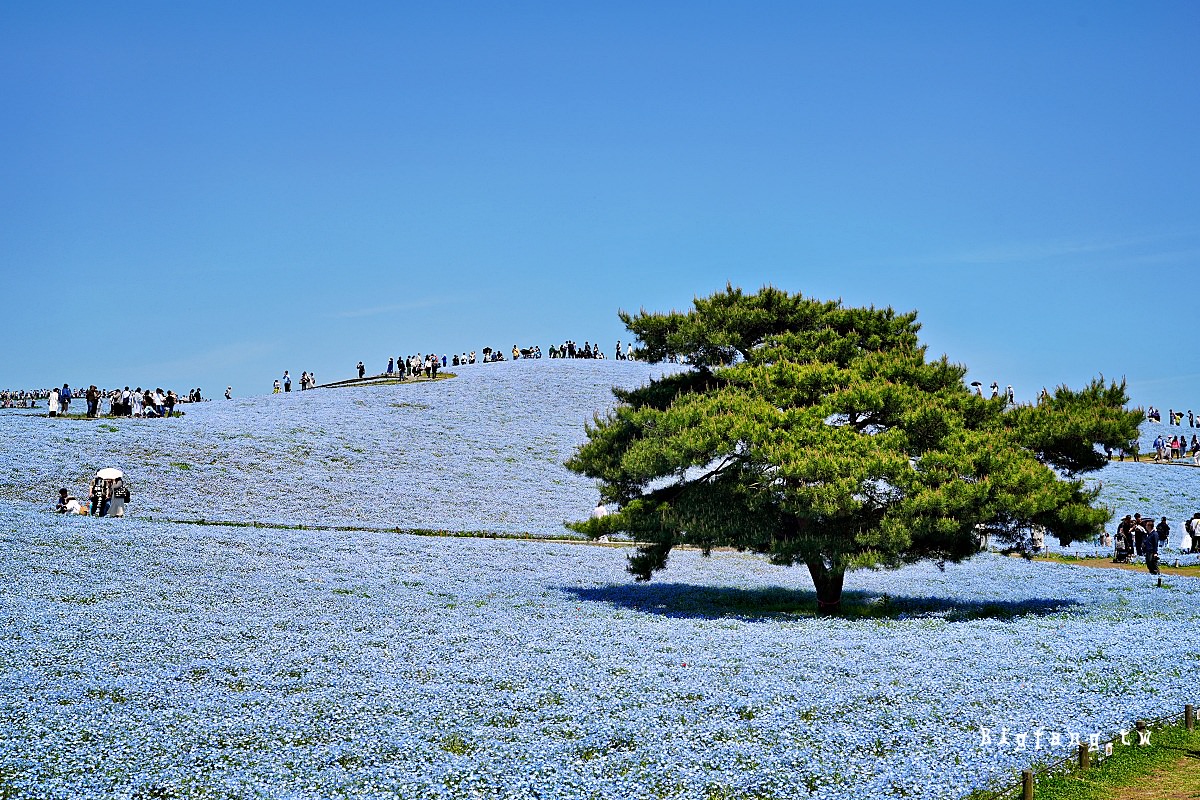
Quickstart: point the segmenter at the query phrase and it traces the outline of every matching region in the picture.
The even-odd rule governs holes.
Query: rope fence
[[[1094,750],[1091,742],[1080,742],[1076,753],[1042,765],[1022,771],[1019,782],[1012,786],[991,792],[976,792],[971,795],[972,800],[1034,800],[1034,790],[1037,783],[1051,776],[1086,771],[1112,754],[1114,747],[1121,742],[1122,736],[1118,735],[1098,744]],[[1130,745],[1149,744],[1148,734],[1151,729],[1177,725],[1181,720],[1186,730],[1195,730],[1195,710],[1193,705],[1187,704],[1183,711],[1148,720],[1139,720],[1132,731],[1127,732],[1126,736],[1138,736],[1136,740],[1127,740]]]

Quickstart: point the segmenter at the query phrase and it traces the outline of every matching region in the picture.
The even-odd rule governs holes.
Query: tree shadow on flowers
[[[636,583],[588,587],[559,587],[581,601],[603,603],[634,611],[671,617],[713,619],[727,618],[755,621],[814,618],[819,617],[815,592],[776,587],[749,589],[670,583]],[[1038,598],[1028,598],[1020,601],[986,600],[973,601],[940,597],[898,596],[861,591],[845,591],[842,596],[842,619],[890,619],[895,620],[936,618],[951,621],[990,619],[1005,621],[1030,616],[1047,616],[1069,612],[1080,603],[1073,600]]]

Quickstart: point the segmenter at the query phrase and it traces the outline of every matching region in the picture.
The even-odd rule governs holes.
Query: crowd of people
[[[175,407],[181,400],[173,390],[130,388],[109,391],[98,389],[95,385],[91,385],[81,393],[72,390],[68,383],[61,387],[50,390],[47,403],[49,416],[68,415],[71,401],[82,398],[86,404],[85,416],[92,419],[101,416],[146,418],[167,417],[175,413]],[[104,403],[108,404],[107,415],[104,409]],[[189,395],[195,396],[195,391]]]
[[[1101,538],[1101,545],[1114,548],[1114,563],[1128,563],[1133,557],[1144,557],[1152,572],[1156,570],[1159,551],[1169,545],[1172,528],[1166,517],[1162,516],[1156,524],[1154,517],[1144,517],[1139,513],[1124,516],[1118,525],[1114,536],[1105,531]],[[1200,512],[1196,512],[1191,519],[1183,521],[1183,536],[1180,543],[1180,551],[1187,553],[1200,553]]]
[[[88,504],[83,504],[65,488],[60,489],[57,503],[55,509],[56,513],[116,517],[123,517],[125,513],[125,506],[131,499],[131,494],[124,481],[124,477],[118,473],[115,477],[105,477],[103,471],[92,480],[88,495]]]
[[[504,349],[487,346],[480,351],[462,352],[451,356],[419,353],[405,357],[389,358],[384,372],[371,374],[403,379],[419,377],[434,378],[440,369],[483,363],[537,359],[545,357],[540,345],[524,347],[514,344],[506,357]],[[547,356],[554,359],[563,358],[602,359],[607,358],[597,344],[586,341],[581,346],[572,340],[566,340],[560,345],[551,345]],[[615,360],[635,360],[631,342],[623,347],[619,340],[615,349]],[[362,360],[355,365],[359,379],[367,378],[367,368]],[[283,382],[277,380],[275,391],[289,391],[286,371]]]
[[[201,390],[197,388],[190,390],[185,397],[181,397],[173,390],[132,388],[127,386],[122,389],[101,389],[93,384],[84,389],[73,389],[67,382],[60,387],[51,388],[41,399],[45,401],[49,417],[69,416],[72,404],[82,402],[86,409],[83,415],[90,419],[103,416],[145,418],[168,417],[176,413],[176,406],[183,403],[202,402]]]
[[[1168,425],[1184,427],[1183,420],[1185,416],[1185,412],[1168,409]],[[1162,418],[1161,411],[1153,406],[1149,406],[1146,413],[1146,420],[1162,424]],[[1195,416],[1191,410],[1187,410],[1186,415],[1187,423],[1186,427],[1193,428],[1200,428],[1200,417]]]
[[[275,379],[273,386],[273,393],[277,394],[283,392],[291,392],[292,388],[292,379],[288,370],[285,370],[281,379]],[[307,390],[315,388],[317,384],[315,378],[315,373],[303,371],[300,380],[300,390]],[[226,399],[232,399],[232,386],[226,389]]]
[[[46,400],[49,393],[44,390],[4,390],[0,395],[0,408],[33,408],[38,406],[40,401]]]
[[[1189,442],[1186,434],[1180,435],[1172,435],[1169,440],[1160,433],[1155,439],[1153,443],[1155,451],[1155,461],[1160,462],[1183,458],[1190,455],[1196,464],[1200,466],[1200,438],[1194,433]]]
[[[573,340],[566,340],[560,345],[551,345],[545,356],[539,345],[524,347],[514,344],[507,355],[502,348],[484,347],[477,356],[476,351],[464,352],[452,356],[420,353],[404,357],[388,358],[387,370],[379,374],[403,378],[420,376],[435,377],[438,369],[483,363],[537,359],[547,356],[553,359],[569,358],[574,359],[603,359],[607,357],[600,349],[598,344],[585,341],[581,346]],[[618,340],[614,352],[615,360],[635,360],[632,341],[624,345]],[[361,360],[357,365],[358,378],[366,378],[367,369]]]

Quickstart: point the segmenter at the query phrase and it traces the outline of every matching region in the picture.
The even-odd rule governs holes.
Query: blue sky
[[[1023,400],[1044,386],[1126,375],[1136,404],[1200,409],[1196,298],[1200,274],[1200,6],[1193,3],[790,3],[7,3],[0,16],[0,249],[5,337],[0,387],[19,388],[76,382],[263,394],[283,371],[314,370],[321,381],[349,376],[359,358],[380,370],[389,356],[598,339],[607,351],[624,333],[616,310],[680,308],[730,282],[750,290],[766,283],[817,297],[919,310],[929,348],[969,367],[971,379],[1012,383]]]

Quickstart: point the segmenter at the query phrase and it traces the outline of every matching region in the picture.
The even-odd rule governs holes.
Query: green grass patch
[[[464,756],[468,755],[475,751],[475,746],[458,733],[454,733],[444,737],[439,742],[440,747],[444,750],[455,755]]]
[[[1137,733],[1129,733],[1129,745],[1115,744],[1113,755],[1085,772],[1075,771],[1069,774],[1048,776],[1035,783],[1035,800],[1113,800],[1120,798],[1156,799],[1195,797],[1200,789],[1200,730],[1187,731],[1181,725],[1152,729],[1149,746],[1137,746]],[[977,791],[974,797],[989,796]]]

